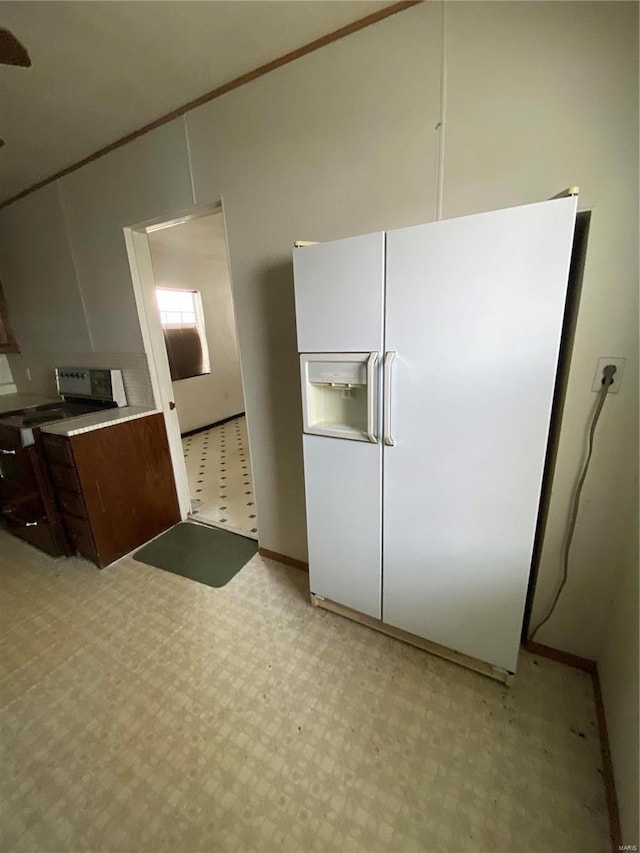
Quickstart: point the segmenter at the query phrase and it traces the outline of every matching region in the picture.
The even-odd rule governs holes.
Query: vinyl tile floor
[[[308,604],[308,575],[256,555],[224,588],[215,589],[125,558],[100,572],[82,559],[54,559],[0,530],[2,772],[0,776],[0,850],[15,852],[209,853],[213,851],[322,851],[379,853],[607,853],[608,830],[592,687],[587,674],[523,652],[512,689]]]
[[[196,521],[209,522],[257,540],[258,527],[253,487],[246,422],[246,417],[242,415],[220,425],[206,429],[182,439],[184,455],[192,502],[192,515]]]

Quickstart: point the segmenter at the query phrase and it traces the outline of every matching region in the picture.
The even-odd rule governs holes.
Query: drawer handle
[[[15,449],[13,450],[9,450],[2,448],[0,448],[0,454],[5,455],[16,455],[17,451]]]
[[[2,513],[9,522],[15,526],[26,527],[33,527],[38,526],[46,520],[42,518],[35,520],[26,521],[15,516],[13,508],[9,507],[3,509]]]

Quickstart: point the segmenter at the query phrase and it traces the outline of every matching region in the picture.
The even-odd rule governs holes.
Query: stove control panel
[[[104,401],[113,402],[117,406],[127,406],[121,370],[68,367],[63,368],[56,368],[56,380],[59,393],[65,398],[79,397]]]

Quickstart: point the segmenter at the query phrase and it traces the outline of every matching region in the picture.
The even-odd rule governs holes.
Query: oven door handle
[[[15,516],[13,507],[6,507],[2,509],[2,514],[11,525],[22,527],[33,527],[38,526],[42,523],[44,523],[46,519],[42,518],[28,521]]]

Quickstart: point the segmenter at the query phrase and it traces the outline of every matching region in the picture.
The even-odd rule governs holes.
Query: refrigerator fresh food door
[[[304,354],[300,355],[303,411],[303,428],[305,433],[376,443],[378,439],[377,365],[378,352],[365,353],[340,353]]]
[[[387,239],[386,351],[397,353],[387,372],[385,431],[393,441],[384,445],[383,621],[511,672],[515,671],[539,503],[563,319],[577,201],[573,197],[388,232]]]
[[[339,441],[328,437],[304,434],[303,439],[308,536],[310,592],[379,619],[381,614],[382,472],[382,443]]]
[[[294,248],[293,254],[298,352],[365,352],[380,351],[382,347],[384,277],[384,233],[376,233],[332,242]]]

